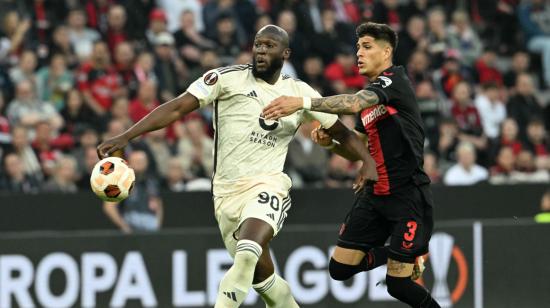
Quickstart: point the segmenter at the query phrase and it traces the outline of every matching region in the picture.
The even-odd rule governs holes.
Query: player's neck
[[[259,74],[255,75],[255,77],[263,80],[267,83],[273,85],[279,80],[282,68],[277,70],[272,74],[267,75],[265,74]]]
[[[394,63],[390,62],[383,65],[381,65],[379,69],[375,71],[377,72],[371,76],[367,76],[367,78],[370,80],[368,81],[372,81],[374,80],[386,70],[394,65],[392,64]]]

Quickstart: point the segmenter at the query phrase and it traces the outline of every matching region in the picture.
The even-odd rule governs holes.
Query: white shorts
[[[218,222],[224,243],[230,254],[233,258],[237,241],[237,232],[241,224],[248,218],[256,218],[266,222],[274,229],[274,238],[281,229],[291,206],[291,202],[289,191],[291,184],[290,179],[285,175],[284,181],[276,180],[262,181],[243,192],[239,194],[214,197],[215,217]]]

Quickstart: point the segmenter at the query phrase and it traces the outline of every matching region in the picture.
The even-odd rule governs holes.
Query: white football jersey
[[[252,73],[252,65],[248,64],[220,68],[209,71],[190,85],[187,91],[198,99],[201,107],[214,103],[214,113],[213,117],[215,132],[213,195],[218,196],[237,193],[254,185],[256,179],[266,176],[277,175],[282,173],[289,144],[300,124],[313,120],[318,120],[324,128],[331,127],[337,120],[337,115],[302,110],[276,121],[266,121],[261,116],[262,110],[274,99],[282,95],[308,97],[320,97],[319,93],[302,81],[296,80],[286,75],[281,75],[276,83],[272,85],[259,78],[255,78]]]

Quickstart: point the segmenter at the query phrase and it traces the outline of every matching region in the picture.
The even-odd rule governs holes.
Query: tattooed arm
[[[375,92],[368,90],[362,90],[354,94],[345,94],[319,98],[311,98],[311,110],[314,111],[337,114],[353,114],[359,112],[364,109],[377,104],[380,102],[378,96]],[[304,98],[300,97],[281,96],[270,103],[263,111],[263,116],[267,119],[278,119],[282,117],[287,116],[304,107]]]
[[[361,90],[354,94],[345,94],[311,99],[311,110],[329,113],[340,114],[354,114],[359,112],[364,109],[379,103],[378,95],[372,91],[366,90]]]

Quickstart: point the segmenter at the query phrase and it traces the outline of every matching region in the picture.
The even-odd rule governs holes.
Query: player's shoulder
[[[243,64],[241,65],[234,65],[222,67],[217,68],[216,71],[221,75],[226,75],[245,74],[249,73],[252,69],[252,64]]]
[[[243,78],[247,78],[248,74],[251,72],[252,66],[247,64],[243,65],[234,65],[216,68],[209,70],[202,75],[202,81],[207,85],[212,86],[218,83],[224,84],[242,81]]]

